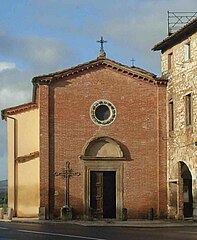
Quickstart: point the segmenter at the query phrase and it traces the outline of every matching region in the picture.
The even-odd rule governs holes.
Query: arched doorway
[[[125,159],[123,151],[120,144],[116,141],[108,137],[100,137],[88,143],[81,158],[83,159],[84,163],[85,171],[84,198],[85,214],[89,213],[91,208],[94,218],[116,218],[120,219],[122,216],[122,188],[123,162]]]
[[[181,162],[181,177],[183,180],[183,212],[184,218],[191,217],[193,216],[193,204],[192,187],[192,177],[191,173],[189,169],[185,163]]]

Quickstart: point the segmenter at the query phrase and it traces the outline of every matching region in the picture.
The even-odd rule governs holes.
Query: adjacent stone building
[[[161,50],[162,77],[168,80],[167,93],[167,98],[166,102],[167,106],[167,137],[168,173],[168,213],[170,217],[175,217],[180,219],[190,217],[197,218],[197,145],[197,65],[197,18],[153,47],[153,51]]]
[[[106,58],[102,50],[97,59],[65,70],[33,78],[33,102],[3,110],[2,117],[7,121],[8,131],[8,185],[9,207],[13,208],[16,216],[21,217],[37,217],[40,209],[44,210],[47,219],[60,217],[60,208],[66,204],[73,207],[73,218],[83,218],[92,213],[94,218],[111,218],[122,219],[126,208],[129,218],[146,218],[149,211],[153,208],[155,218],[166,217],[167,213],[167,183],[166,174],[167,170],[166,153],[166,85],[167,81],[156,77],[155,75],[136,67],[129,67]],[[67,193],[65,193],[65,179],[60,175],[66,173],[75,174],[66,185]],[[67,161],[67,170],[65,170]]]

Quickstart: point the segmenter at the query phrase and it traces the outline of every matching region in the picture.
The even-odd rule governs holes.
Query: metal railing
[[[168,36],[169,36],[193,20],[197,17],[197,12],[174,12],[168,11]]]

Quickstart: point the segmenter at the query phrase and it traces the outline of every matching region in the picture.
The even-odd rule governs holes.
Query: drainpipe
[[[16,183],[16,166],[17,150],[17,119],[13,117],[7,116],[5,117],[8,118],[9,118],[13,120],[14,122],[14,129],[13,134],[14,134],[13,138],[14,142],[14,150],[13,148],[14,154],[13,152],[14,157],[14,161],[13,165],[14,169],[14,174],[13,172],[14,176],[13,175],[14,182],[13,186],[14,196],[14,207],[13,205],[14,209],[13,208],[14,212],[14,215],[16,215],[16,204],[17,198]]]

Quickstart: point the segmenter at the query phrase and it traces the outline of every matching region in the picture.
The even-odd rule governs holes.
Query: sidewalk
[[[111,220],[101,221],[75,221],[75,220],[68,222],[71,224],[78,224],[84,226],[104,227],[124,227],[143,228],[156,228],[175,227],[192,226],[196,226],[197,228],[197,222],[189,221],[178,221],[172,220],[174,221],[168,220],[132,220],[130,219],[126,221]]]
[[[197,228],[197,222],[195,222],[191,220],[143,220],[132,220],[130,219],[126,221],[112,220],[96,220],[92,221],[74,220],[69,221],[53,220],[40,220],[36,218],[13,218],[12,220],[0,219],[0,222],[5,222],[24,223],[28,223],[47,224],[45,223],[52,224],[66,224],[79,225],[89,227],[123,227],[144,228],[159,228],[180,227],[184,227],[182,226],[192,227],[196,226]]]

